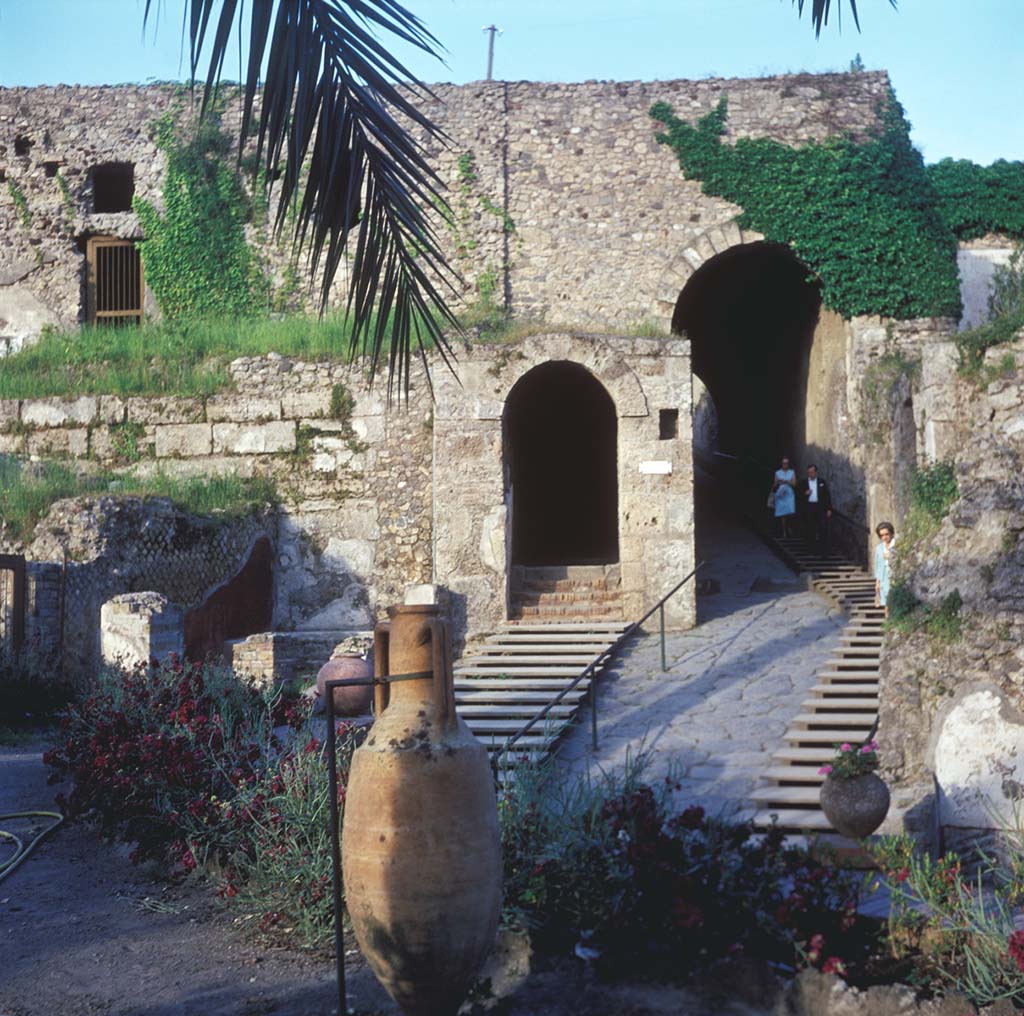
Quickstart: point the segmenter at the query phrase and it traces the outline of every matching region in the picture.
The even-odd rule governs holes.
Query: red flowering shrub
[[[291,931],[306,945],[323,944],[330,933],[328,784],[321,745],[311,730],[310,704],[298,698],[262,693],[223,669],[171,662],[161,667],[101,673],[94,695],[70,708],[62,720],[60,741],[43,759],[53,771],[51,779],[70,778],[74,787],[61,804],[68,816],[95,820],[105,835],[137,843],[131,859],[165,858],[185,872],[211,864],[220,871],[220,898],[261,918],[273,915],[266,928]],[[354,735],[346,724],[338,724],[339,801],[342,805]],[[290,730],[279,739],[273,731],[284,727]]]
[[[1024,973],[1024,930],[1017,930],[1008,938],[1008,949],[1010,957],[1014,962],[1022,973]]]
[[[756,835],[751,826],[710,820],[698,806],[672,817],[666,810],[664,789],[643,784],[629,770],[621,780],[561,789],[520,776],[500,801],[505,872],[505,923],[531,929],[539,942],[553,948],[570,948],[581,939],[602,954],[602,961],[676,977],[697,966],[745,952],[793,965],[829,963],[836,973],[858,955],[854,946],[858,878],[814,861],[806,851],[786,847],[778,830]],[[828,943],[828,956],[808,947],[813,936]]]

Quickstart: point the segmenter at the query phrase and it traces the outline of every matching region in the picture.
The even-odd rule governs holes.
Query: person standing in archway
[[[803,505],[805,526],[805,537],[808,544],[821,556],[827,556],[829,549],[829,523],[832,513],[832,501],[830,488],[825,480],[818,476],[817,466],[812,464],[807,467],[807,478],[802,484],[800,493]]]
[[[795,471],[791,467],[789,457],[783,457],[781,461],[781,467],[775,471],[773,487],[774,497],[774,514],[779,523],[781,537],[787,539],[790,535],[790,522],[796,511],[795,495],[796,481]]]

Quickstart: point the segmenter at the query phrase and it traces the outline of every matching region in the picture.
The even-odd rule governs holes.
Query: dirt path
[[[102,843],[87,827],[65,824],[0,886],[0,1015],[5,1016],[228,1016],[328,1016],[337,1010],[333,963],[282,950],[259,948],[245,940],[208,891],[199,886],[171,886],[127,861],[128,848]],[[41,744],[0,749],[0,814],[31,809],[52,809],[56,788],[47,786]],[[350,971],[350,1003],[360,1011],[394,1011],[367,969],[360,964]]]
[[[280,949],[261,948],[248,941],[206,888],[197,885],[173,886],[127,861],[128,847],[104,844],[87,827],[65,824],[0,886],[0,1016],[319,1016],[336,1016],[336,992],[333,963]],[[576,968],[518,977],[506,967],[500,972],[505,994],[497,1012],[509,1016],[759,1016],[743,1003],[703,1002],[684,990],[658,986],[600,985]],[[46,786],[42,742],[18,748],[0,748],[0,814],[32,809],[51,809],[58,787]],[[397,1016],[398,1012],[357,955],[348,964],[349,1007],[361,1016]]]

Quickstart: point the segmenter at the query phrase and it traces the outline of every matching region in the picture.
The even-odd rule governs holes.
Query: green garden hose
[[[45,817],[55,819],[52,823],[40,832],[26,845],[22,839],[13,833],[0,829],[0,841],[13,842],[15,851],[12,856],[0,862],[0,881],[9,876],[24,859],[41,843],[43,839],[63,823],[64,818],[60,813],[49,811],[26,811],[0,815],[0,822],[11,819]]]

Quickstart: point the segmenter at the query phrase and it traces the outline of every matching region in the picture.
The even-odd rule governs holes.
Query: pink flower
[[[833,770],[833,766],[826,764],[819,768],[818,774],[823,775],[829,775]]]
[[[1010,956],[1022,972],[1024,972],[1024,929],[1018,930],[1011,934],[1008,940],[1008,948]]]
[[[840,747],[841,752],[848,752],[853,750],[851,743],[843,743]]]
[[[869,754],[873,753],[874,749],[869,745],[861,746],[860,754]]]

